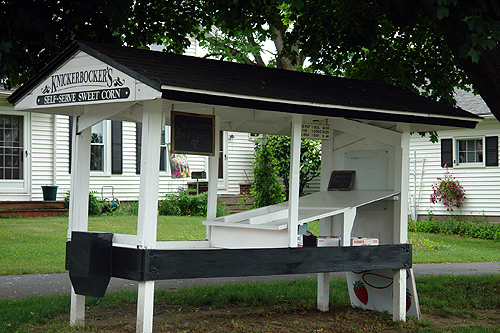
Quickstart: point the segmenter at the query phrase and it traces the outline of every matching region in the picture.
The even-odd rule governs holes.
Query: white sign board
[[[330,138],[330,125],[318,124],[313,124],[315,123],[311,124],[302,124],[301,138],[304,139],[327,140],[331,139]]]
[[[43,109],[56,107],[107,103],[114,102],[127,102],[139,100],[148,100],[160,97],[161,93],[117,69],[85,53],[80,51],[55,71],[48,76],[16,105],[16,109]]]
[[[93,67],[85,66],[75,70],[60,71],[52,75],[45,81],[40,90],[36,95],[36,104],[40,106],[45,106],[57,104],[67,104],[100,102],[114,100],[128,100],[131,96],[131,91],[130,86],[134,84],[130,78],[108,66],[102,63],[102,65]]]

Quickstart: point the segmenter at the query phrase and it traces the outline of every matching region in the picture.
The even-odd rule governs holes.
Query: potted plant
[[[433,204],[437,202],[442,202],[447,209],[447,211],[453,211],[453,207],[461,208],[465,199],[465,191],[456,178],[454,178],[448,171],[444,174],[444,178],[437,178],[438,181],[432,184],[432,188],[433,192],[430,199]]]
[[[54,185],[44,185],[46,186],[41,186],[43,195],[43,200],[46,201],[55,201],[57,197],[57,190],[58,186]]]

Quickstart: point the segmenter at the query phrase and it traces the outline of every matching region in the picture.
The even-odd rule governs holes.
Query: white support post
[[[88,210],[90,162],[90,157],[91,129],[89,128],[77,135],[77,117],[83,112],[83,107],[76,107],[74,114],[72,146],[71,175],[69,210],[69,219],[68,238],[71,238],[71,231],[88,231]],[[77,295],[71,287],[71,296],[70,325],[83,325],[85,318],[85,296]]]
[[[330,290],[329,286],[330,278],[330,273],[318,273],[317,278],[317,309],[320,311],[325,312],[329,311],[329,298]]]
[[[156,247],[157,225],[158,194],[159,186],[158,182],[159,176],[159,167],[162,117],[162,99],[149,101],[144,103],[142,122],[142,143],[141,166],[138,219],[137,235],[141,238],[140,248],[152,249]],[[140,281],[138,287],[138,298],[137,313],[136,332],[141,333],[151,333],[153,324],[154,288],[154,281]]]
[[[300,159],[301,137],[302,115],[294,114],[292,117],[291,140],[290,174],[289,181],[289,210],[288,225],[289,247],[297,247],[298,225],[299,196],[300,176]]]
[[[209,178],[208,187],[207,210],[207,219],[212,219],[216,218],[217,210],[217,201],[218,179],[219,158],[220,136],[220,116],[215,116],[215,130],[214,128],[215,136],[214,140],[215,150],[215,155],[208,158],[208,166],[209,172],[208,176]],[[206,226],[206,238],[209,242],[211,239],[211,226]]]
[[[356,211],[356,207],[351,207],[353,208],[348,208],[344,213],[344,220],[342,230],[342,236],[341,243],[342,241],[342,246],[350,246],[351,233],[356,215],[357,209]]]
[[[409,124],[398,124],[398,130],[401,134],[401,145],[395,147],[395,178],[394,189],[401,192],[399,198],[394,204],[394,235],[393,239],[395,244],[408,243],[407,227],[408,211],[407,203],[409,182]],[[393,279],[393,321],[406,321],[406,270],[402,269],[400,270],[394,270]]]
[[[83,326],[85,318],[85,296],[79,295],[75,293],[73,286],[71,286],[71,291],[70,314],[70,326]]]
[[[321,170],[320,191],[327,191],[331,173],[333,170],[333,136],[330,132],[330,140],[322,140],[321,163]],[[330,290],[329,285],[330,277],[330,273],[318,273],[317,282],[317,307],[319,311],[325,312],[329,310],[329,298]],[[331,217],[319,219],[319,236],[332,236],[332,221]]]
[[[140,281],[138,287],[138,305],[137,310],[136,333],[151,333],[153,330],[153,321],[154,299],[154,288],[155,286],[154,281]],[[141,171],[142,174],[142,168]]]

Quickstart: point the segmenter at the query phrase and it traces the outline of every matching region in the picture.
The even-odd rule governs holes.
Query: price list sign
[[[315,123],[311,124],[302,124],[301,138],[304,139],[327,140],[331,139],[330,138],[330,125],[318,124],[313,124]]]

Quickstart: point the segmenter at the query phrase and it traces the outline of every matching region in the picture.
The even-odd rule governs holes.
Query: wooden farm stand
[[[102,296],[111,276],[139,281],[138,293],[137,332],[152,332],[154,280],[166,279],[305,273],[318,273],[318,309],[328,310],[329,290],[329,272],[393,269],[393,317],[395,321],[405,320],[406,269],[411,268],[411,246],[407,244],[408,143],[410,132],[430,131],[448,127],[473,128],[480,119],[476,116],[389,85],[318,75],[264,68],[151,51],[85,42],[74,42],[52,62],[8,98],[17,110],[73,116],[72,131],[71,188],[67,253],[67,265],[72,283],[71,324],[83,324],[85,312],[85,295]],[[216,218],[218,159],[207,146],[203,152],[209,157],[209,188],[206,241],[158,242],[156,238],[161,127],[170,124],[172,111],[213,118],[212,137],[205,139],[218,148],[219,132],[226,130],[292,136],[289,202],[223,217]],[[107,119],[142,122],[142,146],[138,222],[137,235],[87,232],[91,126]],[[299,198],[299,160],[302,123],[330,125],[329,140],[323,140],[321,192]],[[298,225],[320,219],[320,236],[340,235],[341,247],[297,247]],[[354,170],[356,174],[352,191],[326,191],[333,170]],[[350,247],[350,236],[377,237],[382,245],[367,247]],[[196,128],[206,133],[208,129],[194,121],[183,136],[196,135]]]

